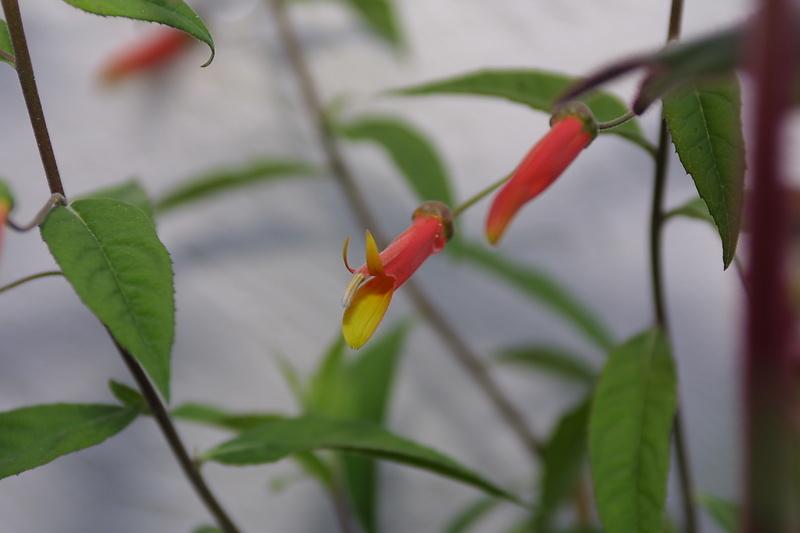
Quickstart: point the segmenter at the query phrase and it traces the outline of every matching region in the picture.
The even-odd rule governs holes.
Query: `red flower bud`
[[[510,222],[522,206],[537,196],[554,182],[585,147],[589,145],[596,135],[597,127],[592,114],[584,104],[572,103],[552,117],[550,130],[528,153],[507,182],[496,195],[489,211],[486,222],[486,233],[490,244],[497,244]]]
[[[132,75],[154,69],[171,61],[192,42],[192,38],[185,32],[168,27],[159,29],[143,43],[139,43],[132,48],[124,50],[113,56],[100,71],[101,78],[106,82],[110,83],[117,82]]]

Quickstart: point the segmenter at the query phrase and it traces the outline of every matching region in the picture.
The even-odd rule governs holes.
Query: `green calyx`
[[[8,211],[12,210],[14,206],[14,197],[9,186],[5,180],[0,179],[0,207],[4,207]]]
[[[557,108],[551,117],[550,124],[552,126],[567,117],[577,117],[584,125],[584,130],[590,135],[592,140],[597,136],[598,130],[598,124],[591,110],[583,103],[579,101],[571,101]]]

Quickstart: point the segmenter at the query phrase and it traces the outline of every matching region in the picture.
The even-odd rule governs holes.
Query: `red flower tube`
[[[100,77],[106,82],[111,83],[116,82],[135,74],[152,70],[171,61],[191,43],[192,39],[187,33],[168,27],[159,29],[143,43],[138,43],[132,48],[124,50],[113,56],[100,71]]]
[[[345,307],[342,323],[342,332],[346,342],[352,348],[357,349],[364,345],[376,330],[389,306],[394,292],[408,280],[427,258],[441,251],[452,234],[452,218],[449,208],[440,202],[426,202],[416,209],[412,217],[412,225],[394,239],[381,253],[370,231],[366,231],[366,263],[358,269],[353,269],[348,265],[347,254],[349,239],[345,241],[343,252],[344,263],[353,276],[346,289],[343,303]]]
[[[489,211],[486,222],[486,234],[490,244],[497,244],[513,218],[522,206],[537,196],[553,183],[566,169],[579,153],[591,143],[597,132],[597,125],[590,111],[584,104],[573,102],[554,115],[551,121],[551,129],[528,153],[507,182],[496,195]]]

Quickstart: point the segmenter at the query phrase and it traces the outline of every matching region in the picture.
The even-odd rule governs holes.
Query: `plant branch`
[[[65,202],[66,197],[46,125],[25,36],[19,6],[17,0],[0,0],[4,11],[16,58],[16,65],[20,83],[39,150],[52,198],[45,207],[48,211],[57,203]],[[118,344],[112,334],[112,339],[147,402],[154,417],[189,481],[220,527],[226,533],[235,533],[239,531],[209,489],[198,469],[189,456],[173,425],[166,408],[144,372],[128,351]],[[20,280],[17,285],[24,281]]]
[[[325,118],[324,110],[317,88],[305,59],[299,40],[286,12],[284,0],[269,0],[281,39],[285,47],[291,67],[297,79],[304,103],[311,118],[315,123],[319,141],[325,152],[329,166],[353,210],[360,224],[371,229],[380,242],[388,242],[380,233],[376,219],[366,203],[357,186],[352,172],[345,162],[336,144],[335,134]],[[410,280],[405,289],[412,302],[450,350],[456,359],[488,397],[502,417],[524,445],[537,458],[541,452],[541,444],[536,436],[532,434],[521,414],[505,395],[491,376],[478,355],[471,350],[442,314],[438,312],[424,293]]]
[[[149,407],[151,413],[156,421],[183,471],[198,495],[214,518],[221,529],[226,533],[238,533],[239,529],[235,525],[215,497],[206,483],[197,466],[191,458],[175,428],[163,402],[138,363],[129,352],[120,345],[109,331],[111,337],[118,351],[137,384]]]
[[[511,173],[491,184],[463,202],[454,208],[451,215],[455,218],[503,185],[511,178]]]
[[[63,276],[63,273],[60,271],[46,271],[24,277],[0,287],[0,294],[1,294],[25,284],[32,281],[48,277],[59,276]]]
[[[17,0],[0,0],[6,17],[6,21],[14,50],[15,64],[26,105],[51,194],[57,194],[65,195],[52,145],[46,124],[25,35],[19,7]]]
[[[669,327],[667,316],[662,272],[663,224],[665,220],[663,204],[666,181],[670,140],[665,118],[662,111],[658,143],[655,160],[653,193],[650,222],[650,255],[653,301],[656,322],[668,336]],[[684,516],[684,528],[687,533],[695,533],[699,530],[694,499],[692,478],[680,404],[675,415],[673,430],[681,498]],[[676,39],[680,34],[683,9],[683,0],[672,0],[668,29],[667,42]]]
[[[66,199],[61,193],[53,193],[44,205],[28,224],[23,225],[15,222],[9,218],[6,219],[6,224],[14,231],[22,233],[29,231],[37,227],[43,223],[51,211],[56,207],[60,205],[66,205]]]

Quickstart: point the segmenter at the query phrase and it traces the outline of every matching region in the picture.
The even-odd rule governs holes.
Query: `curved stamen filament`
[[[364,282],[366,278],[366,276],[360,272],[356,272],[347,286],[345,292],[342,303],[344,308],[348,308],[355,294]]]
[[[348,252],[350,240],[350,237],[347,237],[344,241],[342,251],[342,256],[344,264],[347,269],[351,274],[355,274],[355,270],[350,266],[348,258]]]

